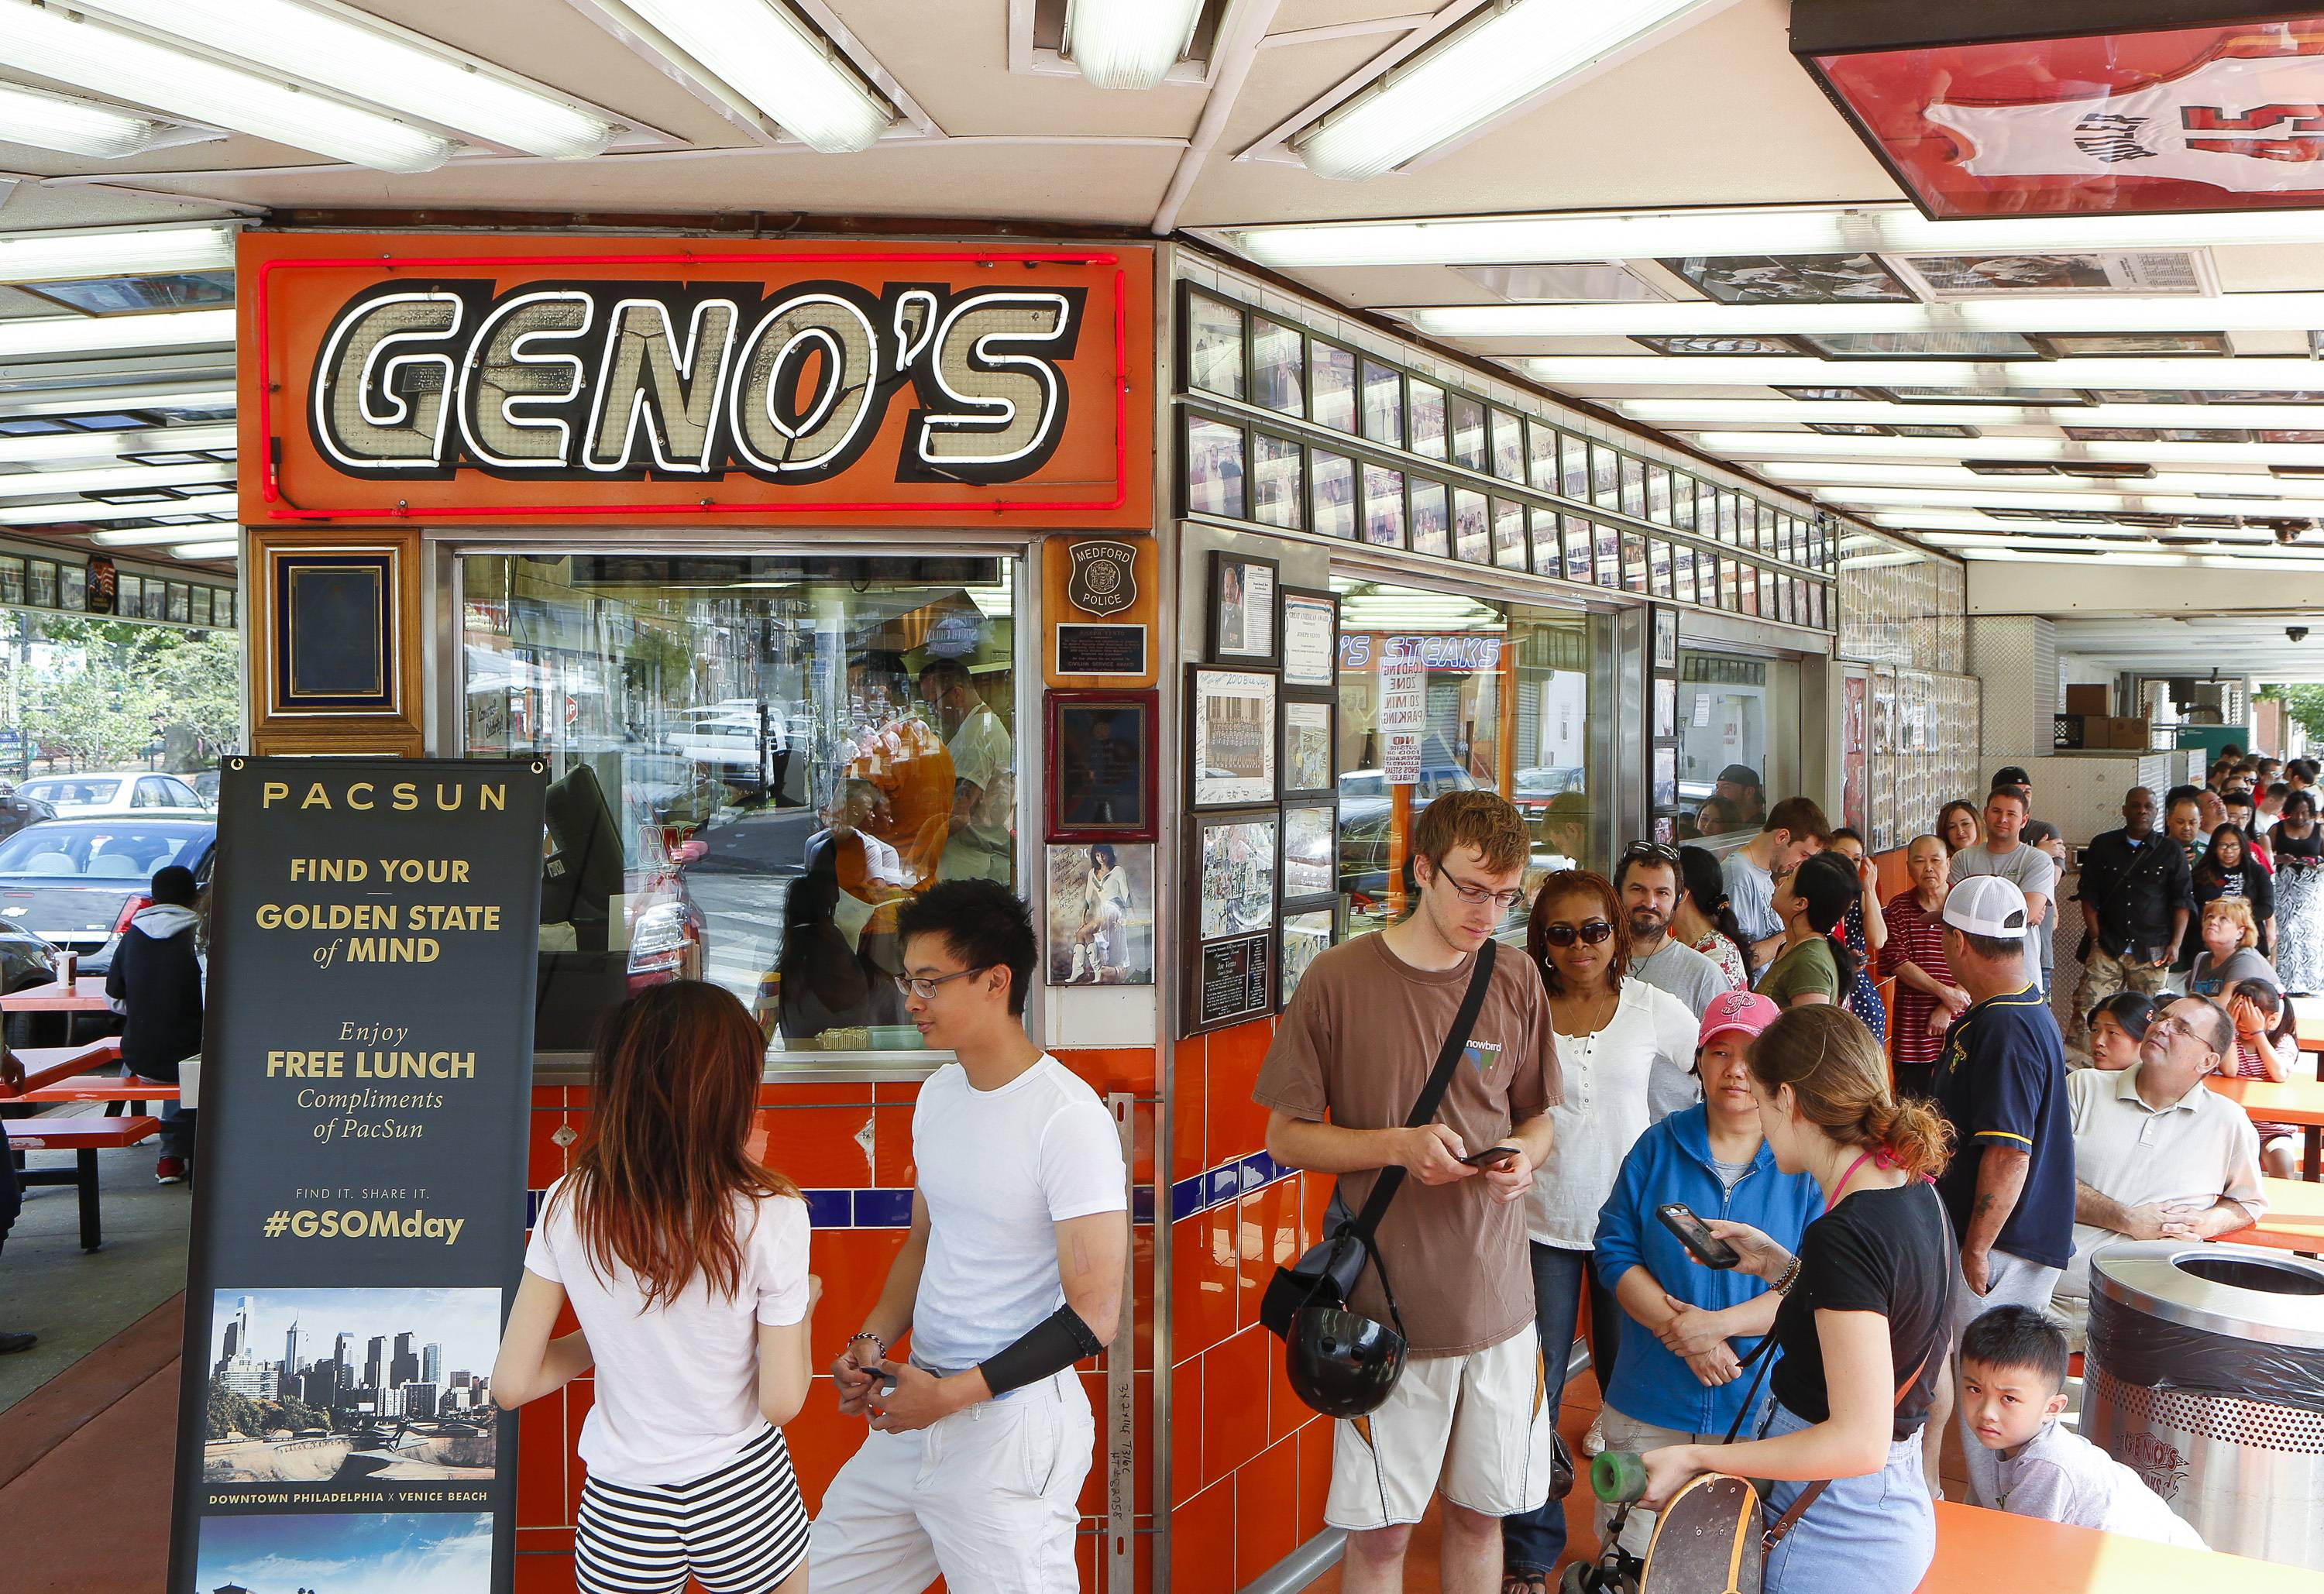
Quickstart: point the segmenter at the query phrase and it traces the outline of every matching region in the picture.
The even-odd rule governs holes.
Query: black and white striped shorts
[[[710,1594],[768,1594],[799,1567],[808,1553],[809,1521],[781,1431],[770,1427],[724,1468],[687,1484],[667,1487],[612,1484],[591,1476],[584,1484],[577,1516],[576,1570],[579,1594],[679,1594],[689,1574]]]

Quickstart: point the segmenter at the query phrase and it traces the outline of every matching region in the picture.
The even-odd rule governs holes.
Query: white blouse
[[[1555,1132],[1549,1158],[1538,1168],[1528,1201],[1528,1233],[1535,1242],[1568,1249],[1592,1249],[1600,1210],[1612,1192],[1620,1166],[1634,1142],[1654,1121],[1675,1110],[1699,1088],[1689,1075],[1700,1024],[1681,1000],[1636,979],[1624,980],[1614,1017],[1593,1036],[1556,1035],[1563,1101],[1550,1109]]]

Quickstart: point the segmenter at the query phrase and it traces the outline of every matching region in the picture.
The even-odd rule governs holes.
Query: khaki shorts
[[[1368,1416],[1336,1424],[1333,1479],[1323,1514],[1327,1525],[1351,1532],[1418,1523],[1434,1494],[1481,1515],[1505,1516],[1537,1507],[1546,1500],[1551,1484],[1556,1412],[1546,1398],[1547,1384],[1536,1333],[1530,1324],[1503,1341],[1471,1355],[1411,1359],[1387,1402]]]

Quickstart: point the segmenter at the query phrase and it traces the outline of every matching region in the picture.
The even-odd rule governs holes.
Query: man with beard
[[[1667,934],[1682,889],[1679,854],[1674,847],[1645,841],[1632,842],[1618,863],[1614,882],[1628,921],[1632,954],[1628,966],[1629,975],[1678,998],[1700,1021],[1716,999],[1730,990],[1729,981],[1711,959],[1673,938]]]

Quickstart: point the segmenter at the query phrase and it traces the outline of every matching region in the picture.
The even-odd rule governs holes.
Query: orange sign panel
[[[577,237],[247,233],[241,239],[241,509],[247,523],[379,521],[735,524],[762,520],[931,524],[998,519],[1039,526],[1148,527],[1152,478],[1152,253],[1145,249]]]

